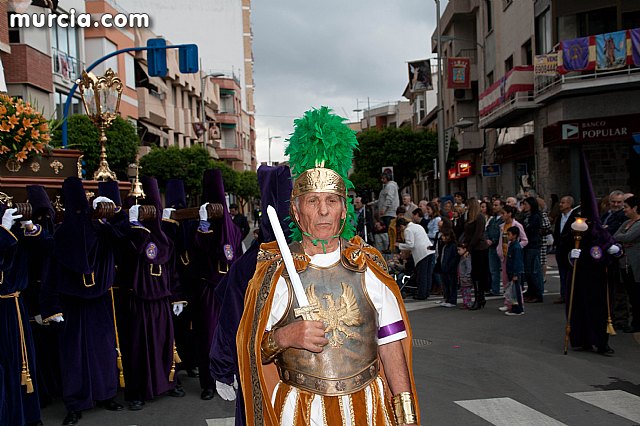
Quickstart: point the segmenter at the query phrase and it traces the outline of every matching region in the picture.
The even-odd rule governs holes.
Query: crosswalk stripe
[[[514,400],[510,398],[493,398],[491,399],[468,400],[462,401],[453,401],[457,404],[494,425],[499,426],[510,426],[514,425],[525,426],[529,425],[534,426],[566,426],[566,425],[544,414]]]
[[[207,424],[207,426],[234,426],[235,424],[235,419],[234,417],[230,417],[228,418],[208,419],[206,420]]]
[[[608,391],[596,391],[588,392],[568,393],[568,395],[582,401],[630,420],[636,423],[640,423],[640,397],[621,390],[610,390]]]

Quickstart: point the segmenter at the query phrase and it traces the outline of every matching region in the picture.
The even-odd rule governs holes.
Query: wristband
[[[282,348],[275,342],[274,335],[275,330],[271,330],[264,335],[261,342],[261,351],[262,359],[263,363],[268,363],[272,361],[277,355],[284,351],[284,348]]]
[[[397,425],[406,424],[417,424],[417,419],[415,405],[411,392],[402,392],[393,396],[393,406]]]

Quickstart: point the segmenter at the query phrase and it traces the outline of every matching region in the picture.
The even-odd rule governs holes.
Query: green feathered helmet
[[[342,224],[338,235],[348,240],[354,236],[356,219],[355,212],[347,191],[354,187],[352,183],[348,178],[348,172],[352,166],[353,150],[359,146],[354,131],[344,124],[345,119],[333,113],[328,107],[323,106],[318,109],[313,109],[305,112],[303,117],[294,120],[295,131],[288,140],[288,145],[285,152],[289,157],[290,169],[294,180],[291,200],[292,204],[298,196],[311,192],[320,192],[337,194],[345,200],[347,212],[346,217]],[[302,232],[290,207],[290,226],[293,240],[302,241]]]

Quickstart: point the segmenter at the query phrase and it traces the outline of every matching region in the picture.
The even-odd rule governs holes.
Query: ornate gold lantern
[[[110,170],[108,163],[105,145],[107,141],[105,131],[111,124],[118,114],[123,88],[123,84],[110,67],[103,76],[97,77],[92,73],[87,73],[83,71],[79,84],[79,89],[86,112],[94,124],[100,131],[100,138],[101,150],[99,167],[94,174],[94,180],[117,180],[116,174]]]

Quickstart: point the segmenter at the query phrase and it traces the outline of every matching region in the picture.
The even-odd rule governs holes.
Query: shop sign
[[[546,127],[543,132],[545,144],[562,143],[598,142],[617,141],[631,141],[634,134],[640,132],[640,114],[611,117],[605,117],[582,120],[571,120],[559,122]]]
[[[448,170],[448,179],[453,180],[467,177],[472,175],[472,168],[471,161],[465,160],[456,161],[456,166]]]
[[[482,165],[482,176],[485,177],[496,177],[501,175],[501,165],[496,163],[497,164]]]

